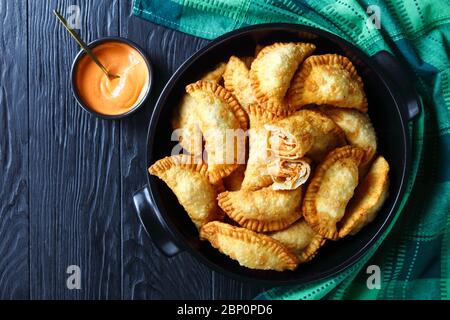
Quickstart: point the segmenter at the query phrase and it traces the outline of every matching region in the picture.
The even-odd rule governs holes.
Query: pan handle
[[[408,120],[412,120],[413,119],[420,114],[421,106],[422,101],[420,96],[417,92],[411,80],[413,78],[408,75],[397,60],[393,55],[386,51],[381,51],[372,56],[372,57],[380,66],[385,73],[387,74],[398,89],[403,99],[407,109],[406,112]]]
[[[151,198],[148,187],[146,186],[133,194],[133,200],[137,215],[145,231],[153,241],[158,249],[167,257],[171,257],[179,253],[181,250],[173,241],[165,224],[163,221],[159,211]]]

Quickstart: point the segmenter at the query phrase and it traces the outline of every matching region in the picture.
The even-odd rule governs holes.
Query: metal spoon
[[[100,68],[108,77],[108,78],[113,79],[121,77],[119,75],[110,73],[107,69],[92,52],[87,45],[73,29],[71,29],[64,17],[55,10],[53,10],[53,12],[58,19],[63,25],[65,28],[71,35],[76,41],[79,45],[86,53]]]

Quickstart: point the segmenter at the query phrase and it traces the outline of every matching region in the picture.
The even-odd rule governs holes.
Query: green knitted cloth
[[[373,0],[367,1],[345,0],[280,0],[134,0],[132,13],[145,19],[200,37],[212,39],[229,31],[248,25],[272,22],[298,23],[323,29],[350,41],[371,56],[381,50],[387,50],[395,54],[404,66],[413,71],[416,88],[423,98],[424,108],[420,116],[411,125],[411,137],[413,144],[413,166],[407,192],[391,227],[358,263],[334,277],[306,285],[275,288],[258,296],[263,299],[448,299],[450,287],[450,166],[447,162],[450,158],[450,1],[420,0]],[[378,265],[381,270],[381,288],[369,289],[366,283],[368,276],[366,269],[368,265]],[[380,21],[380,29],[371,26],[375,21]],[[379,20],[374,19],[378,12]]]

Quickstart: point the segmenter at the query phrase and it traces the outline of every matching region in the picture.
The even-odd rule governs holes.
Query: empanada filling
[[[273,187],[274,190],[292,190],[297,188],[305,183],[308,179],[310,175],[311,169],[309,163],[304,160],[299,159],[297,160],[287,160],[279,158],[275,158],[268,163],[268,172],[274,182]]]
[[[275,126],[269,125],[265,125],[266,130],[269,132],[268,137],[268,150],[276,157],[286,160],[296,160],[300,158],[299,153],[301,149],[301,145],[297,142],[294,136],[287,132]]]

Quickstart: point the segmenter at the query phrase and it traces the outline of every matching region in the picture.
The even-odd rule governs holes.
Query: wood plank
[[[81,35],[87,42],[103,36],[118,35],[118,1],[95,1],[54,0],[50,1],[29,1],[28,17],[29,21],[30,127],[30,164],[31,299],[97,299],[121,297],[120,185],[119,138],[120,127],[118,122],[101,120],[83,111],[76,103],[70,88],[69,72],[72,61],[78,51],[77,45],[53,16],[52,10],[57,9],[65,16],[70,5],[79,5],[81,10]],[[66,288],[67,267],[74,264],[81,267],[81,290],[70,290]]]
[[[146,153],[146,135],[150,114],[158,96],[167,80],[180,64],[194,52],[205,45],[207,41],[185,35],[142,20],[131,15],[131,5],[127,2],[121,2],[121,35],[134,41],[142,47],[155,67],[156,84],[152,95],[144,109],[126,121],[122,122],[121,140],[122,152],[122,195],[123,199],[122,208],[123,230],[123,290],[125,299],[208,299],[212,297],[211,278],[211,271],[192,257],[187,252],[170,259],[166,258],[160,254],[139,224],[132,203],[132,194],[146,183]]]
[[[28,226],[29,222],[28,189],[28,109],[27,54],[27,6],[25,1],[15,3],[5,0],[0,0],[0,45],[1,49],[0,60],[0,197],[0,299],[27,299],[29,295],[29,273]]]

